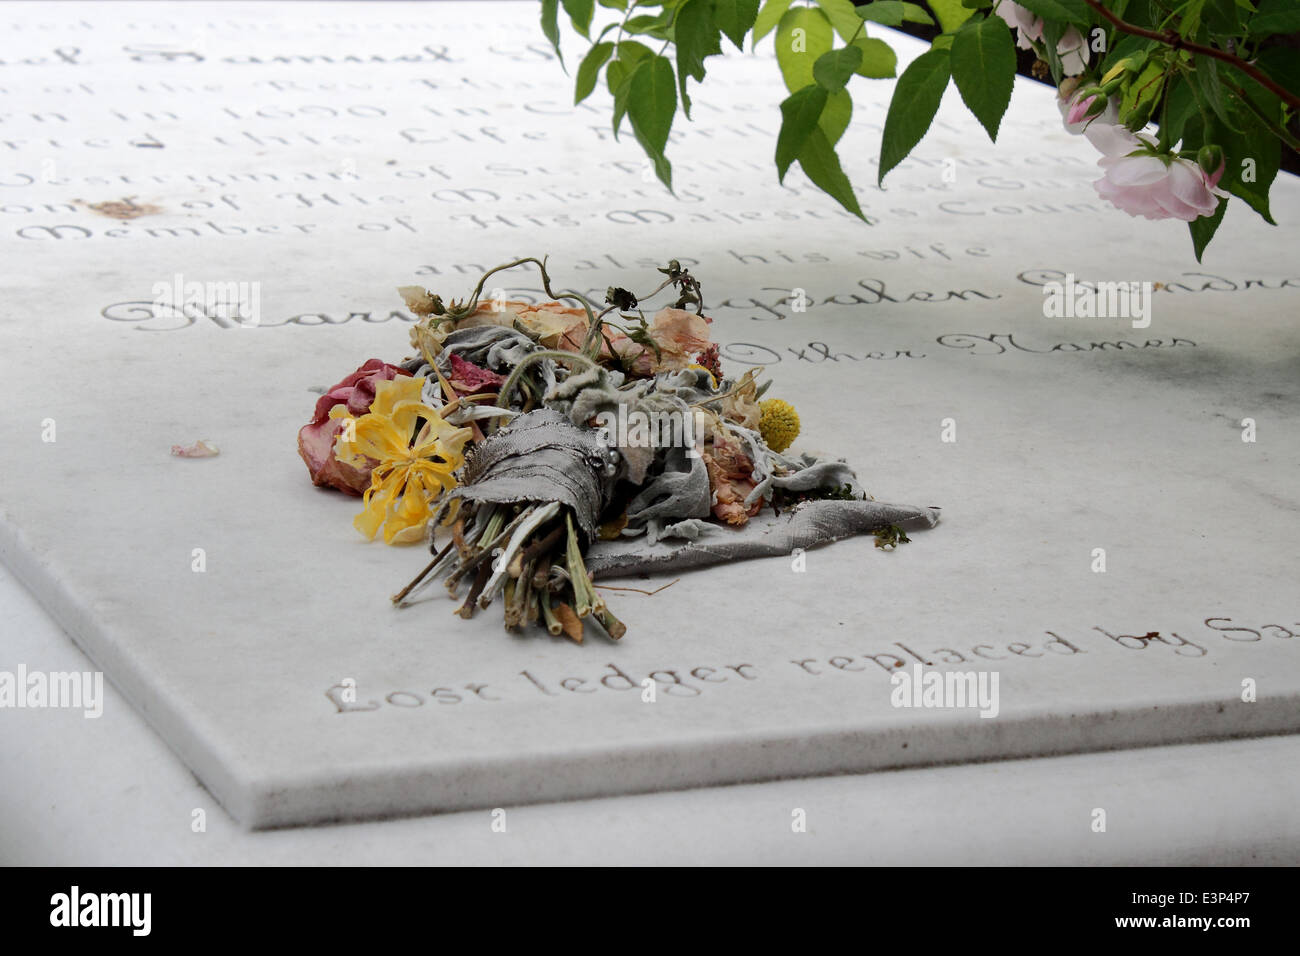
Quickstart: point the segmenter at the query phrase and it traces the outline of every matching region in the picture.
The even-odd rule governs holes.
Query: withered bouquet
[[[881,504],[866,496],[846,462],[785,453],[799,433],[799,417],[790,402],[763,397],[770,382],[758,382],[755,368],[733,378],[724,374],[697,279],[673,260],[656,289],[642,297],[611,286],[599,308],[578,291],[553,292],[545,261],[529,257],[488,270],[465,302],[448,302],[418,286],[398,290],[418,320],[410,332],[415,355],[396,365],[372,358],[318,399],[312,420],[299,431],[299,450],[315,483],[364,497],[354,525],[370,539],[381,533],[388,544],[427,543],[433,558],[392,600],[400,606],[431,581],[442,580],[466,618],[500,597],[508,630],[535,624],[581,643],[588,619],[615,640],[626,632],[593,583],[593,577],[676,569],[783,553],[869,532],[884,549],[907,541],[906,524],[934,525],[938,509]],[[508,299],[499,287],[484,298],[486,283],[496,272],[535,265],[548,301],[535,304]],[[643,305],[663,292],[674,300],[648,318]]]

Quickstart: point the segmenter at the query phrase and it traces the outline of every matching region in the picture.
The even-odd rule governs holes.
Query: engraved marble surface
[[[176,8],[8,5],[2,28],[29,22],[29,63],[6,63],[6,78],[22,70],[22,112],[7,124],[3,230],[6,290],[0,316],[12,412],[0,419],[0,554],[238,821],[256,827],[530,802],[920,764],[1149,745],[1300,729],[1300,616],[1294,579],[1298,408],[1295,249],[1300,193],[1292,180],[1274,187],[1275,229],[1236,205],[1201,265],[1179,223],[1136,224],[1093,196],[1091,147],[1061,132],[1050,89],[1020,83],[996,149],[950,95],[937,130],[880,191],[869,186],[887,86],[865,87],[843,152],[874,227],[848,219],[797,175],[778,188],[770,170],[778,81],[766,57],[721,63],[713,100],[676,144],[677,199],[645,180],[634,142],[610,143],[601,111],[572,110],[566,80],[543,50],[529,5],[496,4],[491,24],[474,5],[194,5]],[[878,499],[943,506],[944,522],[890,555],[862,539],[807,553],[805,571],[779,558],[694,573],[656,596],[616,595],[630,634],[618,646],[505,635],[492,613],[461,623],[442,600],[394,613],[387,598],[422,563],[418,553],[362,542],[349,524],[356,502],[310,488],[293,441],[316,395],[366,358],[405,355],[407,319],[391,288],[416,281],[461,296],[485,264],[547,250],[566,284],[645,286],[664,257],[698,263],[728,369],[762,363],[804,420],[803,448],[846,456]],[[1106,281],[1160,281],[1148,329],[1121,319],[1044,317],[1042,283],[1069,274]],[[999,714],[892,707],[890,672],[924,667],[998,673]],[[150,306],[156,284],[193,281],[259,283],[257,327]],[[205,437],[222,449],[217,459],[175,460],[169,447]],[[0,669],[42,665],[10,639]],[[359,703],[342,704],[337,687],[354,679]],[[643,703],[638,683],[656,680],[657,702]],[[803,313],[788,303],[797,288],[813,301]]]
[[[1292,811],[1300,795],[1300,736],[1294,735],[750,784],[506,808],[505,821],[492,808],[381,821],[248,832],[231,818],[110,684],[102,718],[89,722],[69,711],[16,711],[0,725],[0,865],[559,865],[563,864],[762,865],[1295,865],[1300,862],[1300,818]],[[47,668],[73,672],[90,667],[86,657],[1,566],[0,599],[17,631],[9,646]],[[1094,810],[1107,810],[1106,832],[1093,830]],[[794,831],[794,812],[804,811],[807,828]]]

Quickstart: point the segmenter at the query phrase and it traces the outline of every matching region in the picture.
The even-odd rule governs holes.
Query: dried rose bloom
[[[376,359],[370,359],[318,399],[311,422],[301,428],[298,436],[299,452],[307,466],[314,484],[338,489],[359,496],[370,486],[370,473],[375,463],[369,461],[360,468],[339,461],[334,452],[337,435],[345,427],[343,421],[330,418],[330,412],[336,405],[345,404],[352,415],[358,417],[367,413],[374,400],[377,383],[408,374],[405,370]]]

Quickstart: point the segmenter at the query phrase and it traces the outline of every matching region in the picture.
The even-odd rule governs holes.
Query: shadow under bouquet
[[[417,320],[409,337],[416,355],[396,365],[372,358],[319,398],[312,420],[299,431],[299,450],[314,482],[364,498],[354,524],[362,534],[394,544],[428,543],[432,560],[391,599],[400,607],[433,581],[442,580],[464,618],[500,599],[507,630],[537,625],[581,643],[588,620],[613,639],[627,630],[606,604],[595,578],[664,571],[784,554],[867,532],[886,550],[908,541],[906,527],[935,525],[938,509],[879,503],[864,493],[846,462],[787,453],[801,427],[795,408],[780,398],[768,398],[755,368],[735,377],[724,376],[697,279],[674,259],[657,288],[641,298],[620,287],[610,287],[600,307],[575,290],[553,291],[545,260],[525,258],[488,270],[465,302],[446,302],[420,286],[398,289]],[[509,299],[500,287],[483,296],[492,275],[528,264],[537,267],[548,301],[537,305]],[[665,292],[673,300],[648,318],[643,304]]]

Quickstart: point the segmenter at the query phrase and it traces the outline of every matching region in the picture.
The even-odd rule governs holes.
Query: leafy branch
[[[1125,131],[1132,146],[1116,159],[1145,154],[1200,180],[1193,205],[1173,197],[1161,206],[1110,188],[1105,198],[1127,211],[1155,209],[1188,221],[1198,259],[1223,218],[1223,193],[1239,198],[1271,224],[1268,195],[1280,164],[1280,147],[1300,144],[1293,125],[1300,108],[1300,74],[1291,51],[1270,39],[1300,29],[1300,4],[1292,0],[1023,0],[928,0],[924,3],[877,0],[858,6],[847,0],[541,0],[543,31],[560,57],[559,10],[589,45],[575,72],[575,105],[590,96],[603,78],[613,102],[612,130],[616,139],[629,126],[660,181],[672,190],[672,167],[666,152],[678,108],[688,120],[710,57],[722,54],[725,40],[741,51],[770,37],[786,92],[774,156],[779,183],[797,163],[805,177],[854,215],[866,219],[837,148],[853,117],[852,86],[857,79],[896,79],[880,140],[877,183],[907,158],[929,131],[950,82],[994,142],[1011,99],[1016,69],[1016,39],[1039,58],[1034,75],[1051,76],[1070,115],[1070,131],[1110,125]],[[895,28],[905,23],[937,25],[941,33],[898,75],[896,53],[882,38],[868,34],[868,24]],[[594,31],[597,7],[613,11],[614,19]],[[1143,130],[1155,121],[1159,135]]]
[[[1130,35],[1155,40],[1165,44],[1176,50],[1182,50],[1206,56],[1231,65],[1253,79],[1293,109],[1300,109],[1300,96],[1288,90],[1247,61],[1227,51],[1188,40],[1173,29],[1152,30],[1129,23],[1108,9],[1098,0],[1083,0],[1086,4],[1119,30]]]

